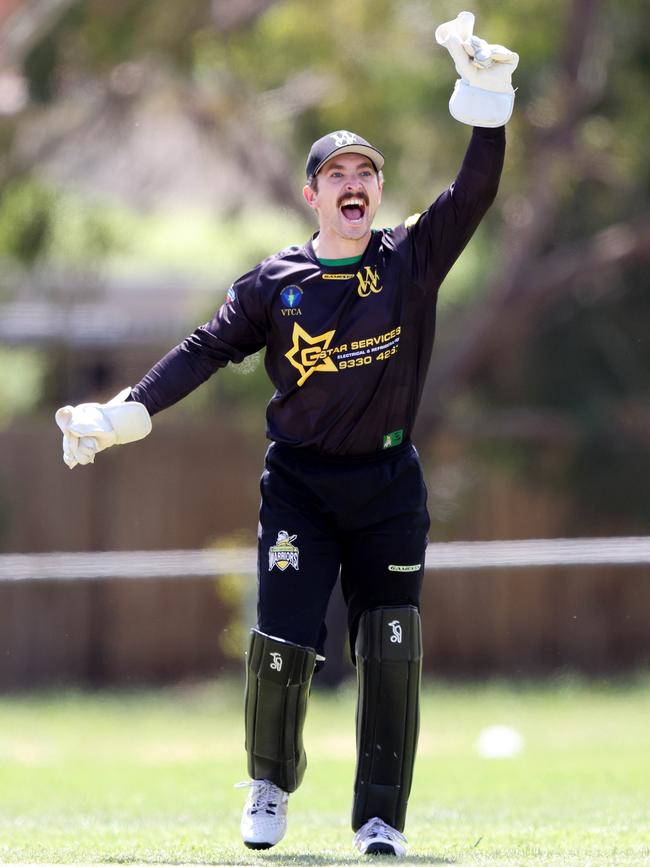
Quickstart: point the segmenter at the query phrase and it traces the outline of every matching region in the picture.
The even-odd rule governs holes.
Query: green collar
[[[318,258],[319,264],[327,266],[345,266],[354,264],[359,262],[363,258],[363,254],[358,256],[348,258],[334,259],[328,259]]]

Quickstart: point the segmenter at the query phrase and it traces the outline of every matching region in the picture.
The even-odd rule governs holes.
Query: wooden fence
[[[103,550],[204,547],[215,542],[253,544],[258,504],[258,480],[265,442],[222,424],[218,429],[162,422],[147,441],[101,455],[95,467],[70,471],[61,464],[59,438],[47,421],[3,432],[0,436],[0,543],[4,551]],[[91,685],[166,682],[210,676],[240,669],[244,632],[254,615],[249,608],[244,624],[239,616],[243,598],[254,598],[253,578],[200,579],[179,577],[133,582],[108,578],[99,581],[0,583],[0,688],[10,689],[66,683]],[[522,570],[428,570],[422,599],[426,672],[442,676],[528,675],[571,669],[587,672],[628,672],[650,662],[650,585],[647,566],[544,567]],[[561,535],[563,510],[558,504],[519,487],[509,479],[492,474],[479,482],[462,523],[454,531],[475,537]],[[349,672],[345,665],[339,599],[330,616],[330,680]]]

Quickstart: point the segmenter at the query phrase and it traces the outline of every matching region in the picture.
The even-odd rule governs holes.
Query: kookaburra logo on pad
[[[392,628],[392,633],[390,639],[391,643],[395,643],[402,644],[402,628],[400,622],[397,620],[392,620],[388,625]]]
[[[355,144],[357,141],[357,137],[352,133],[343,129],[332,134],[335,144],[338,147]]]
[[[278,532],[276,544],[269,548],[269,572],[275,566],[282,571],[286,570],[291,565],[295,570],[299,570],[299,547],[292,545],[293,541],[297,538],[297,534],[291,535],[286,530],[282,530]]]
[[[270,664],[270,668],[279,672],[281,671],[283,661],[281,656],[279,652],[270,652],[270,657],[271,655],[272,660]]]

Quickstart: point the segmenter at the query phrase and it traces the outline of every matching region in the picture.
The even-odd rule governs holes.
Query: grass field
[[[244,793],[232,784],[246,778],[241,735],[241,685],[210,684],[162,691],[100,694],[59,693],[0,698],[0,863],[253,864],[347,864],[364,860],[353,851],[348,823],[354,765],[354,695],[351,687],[333,695],[314,692],[306,732],[310,763],[304,785],[290,800],[290,832],[277,848],[258,855],[243,848],[237,832]],[[626,684],[583,684],[567,680],[533,686],[493,685],[453,687],[428,684],[424,694],[420,750],[406,832],[410,842],[406,862],[421,865],[650,865],[650,678]],[[515,727],[525,738],[525,750],[515,759],[482,759],[474,743],[482,728],[499,722]]]

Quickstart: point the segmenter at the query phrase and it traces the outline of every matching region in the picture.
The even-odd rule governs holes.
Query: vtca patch
[[[283,289],[280,294],[280,299],[283,307],[291,309],[295,309],[300,305],[303,294],[302,289],[296,285],[290,285]]]

